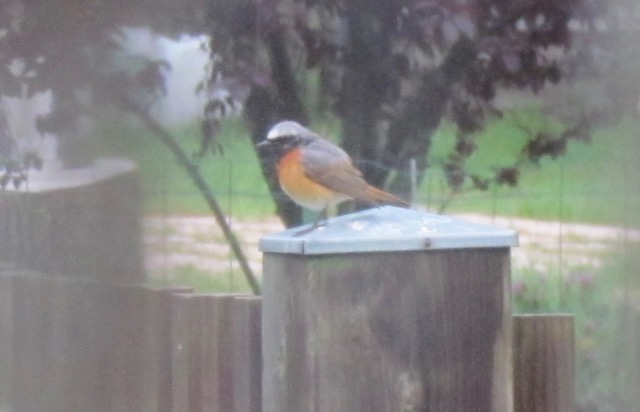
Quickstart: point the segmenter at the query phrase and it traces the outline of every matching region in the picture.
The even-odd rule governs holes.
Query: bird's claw
[[[306,228],[300,230],[294,233],[295,238],[296,237],[305,235],[321,227],[326,226],[326,221],[322,222],[317,222]]]

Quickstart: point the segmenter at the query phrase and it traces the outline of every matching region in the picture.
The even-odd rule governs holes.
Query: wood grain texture
[[[173,295],[179,293],[183,294],[192,292],[192,289],[185,287],[173,287],[171,288],[144,288],[143,295],[146,302],[146,320],[144,324],[144,342],[143,346],[144,366],[142,382],[142,395],[144,399],[144,411],[171,412],[172,408],[172,318],[174,299]]]
[[[172,357],[171,361],[172,367],[172,411],[175,412],[187,411],[191,410],[190,388],[193,384],[195,374],[191,369],[189,360],[190,354],[193,350],[193,336],[192,331],[194,322],[192,312],[193,302],[192,304],[193,297],[189,294],[175,294],[173,297],[172,312]]]
[[[575,408],[575,341],[574,318],[569,315],[516,315],[513,322],[514,378],[514,403],[516,412],[573,412]]]
[[[95,182],[90,185],[33,193],[0,191],[0,237],[2,245],[0,249],[0,261],[14,264],[18,267],[53,275],[90,279],[103,282],[138,282],[144,279],[141,220],[141,198],[137,170]]]
[[[262,298],[253,296],[234,298],[232,304],[233,373],[233,398],[234,412],[260,412],[262,408],[261,373],[260,366],[262,362],[261,349],[261,308]]]
[[[13,277],[6,273],[4,268],[0,265],[0,410],[10,410],[13,379],[13,353],[14,349],[13,336],[14,332],[13,315],[13,294],[12,285]]]
[[[267,254],[264,263],[263,320],[263,395],[265,412],[290,411],[331,411],[342,412],[365,411],[512,411],[511,368],[511,311],[509,299],[509,249],[491,249],[317,256],[313,257]]]
[[[201,359],[203,410],[213,412],[230,412],[234,410],[233,393],[233,377],[234,373],[233,364],[232,317],[232,304],[235,295],[229,294],[205,295],[206,314],[204,318],[202,337],[203,358]]]
[[[234,358],[234,300],[240,296],[232,294],[205,294],[192,293],[174,295],[173,330],[173,360],[172,381],[173,410],[195,412],[201,411],[214,412],[230,412],[238,410],[234,404],[234,377],[236,373]],[[235,328],[249,328],[250,325],[238,324]],[[255,368],[259,368],[260,364],[251,364]],[[251,330],[259,331],[259,327]]]

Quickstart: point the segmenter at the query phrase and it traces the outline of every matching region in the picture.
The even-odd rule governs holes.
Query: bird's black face
[[[269,156],[280,157],[287,153],[289,151],[299,146],[300,144],[300,139],[296,136],[283,136],[276,139],[267,139],[259,143],[257,146],[261,153]]]
[[[312,140],[315,135],[309,130],[295,122],[291,121],[283,121],[273,126],[269,131],[265,140],[257,145],[259,150],[266,155],[279,158],[291,150],[301,146]]]

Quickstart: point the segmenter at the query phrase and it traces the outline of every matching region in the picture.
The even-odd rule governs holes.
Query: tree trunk
[[[389,83],[392,77],[391,34],[394,28],[395,3],[386,1],[369,1],[358,0],[347,3],[346,15],[349,29],[349,42],[345,55],[345,65],[346,69],[341,92],[337,107],[343,123],[343,131],[342,142],[345,149],[354,159],[366,178],[375,177],[384,144],[385,135],[382,131],[382,106],[390,90]],[[375,185],[381,185],[382,181],[369,181]]]
[[[264,140],[270,127],[276,121],[277,116],[274,110],[273,98],[268,90],[261,86],[253,86],[251,93],[247,101],[245,109],[245,113],[251,128],[251,137],[254,145]],[[284,194],[279,184],[275,168],[276,164],[276,159],[268,158],[259,152],[258,153],[262,172],[276,206],[276,211],[279,216],[287,227],[299,225],[302,221],[302,212],[300,208]]]
[[[420,92],[406,103],[405,109],[391,124],[382,162],[385,168],[380,170],[381,175],[377,179],[383,181],[387,179],[392,165],[400,171],[389,185],[389,190],[405,198],[411,193],[411,179],[409,173],[409,166],[411,159],[416,159],[417,173],[417,183],[421,181],[428,166],[427,161],[427,156],[431,147],[432,137],[438,127],[447,107],[449,86],[439,69],[423,76]]]
[[[299,96],[298,86],[296,82],[295,75],[286,46],[286,38],[283,32],[279,30],[275,30],[267,36],[267,47],[269,54],[274,86],[274,90],[272,91],[260,85],[253,86],[245,108],[245,114],[251,126],[251,133],[252,141],[256,144],[264,140],[270,127],[279,120],[293,120],[306,124],[308,120],[302,101]],[[302,210],[284,194],[278,182],[275,171],[276,159],[270,159],[258,153],[263,174],[266,180],[276,205],[276,211],[287,227],[299,225],[302,221]]]
[[[466,76],[471,62],[475,56],[473,43],[467,37],[461,37],[452,48],[444,62],[437,68],[424,74],[422,78],[420,88],[413,98],[407,99],[402,110],[391,125],[382,163],[385,167],[380,171],[385,174],[377,179],[382,181],[386,180],[392,165],[403,173],[397,174],[389,186],[391,192],[395,193],[402,197],[406,197],[410,192],[411,179],[408,173],[410,160],[414,157],[417,167],[417,184],[421,182],[428,166],[427,159],[431,145],[431,139],[445,114],[450,99],[452,86]]]
[[[428,166],[427,159],[431,145],[431,139],[446,112],[451,93],[451,86],[463,77],[468,69],[468,65],[473,55],[471,42],[466,38],[461,38],[453,48],[441,66],[425,73],[422,77],[419,88],[412,97],[400,97],[400,104],[390,123],[386,136],[379,136],[374,127],[381,122],[381,106],[385,102],[381,99],[377,101],[370,90],[375,89],[376,83],[369,83],[363,87],[364,91],[359,99],[351,95],[350,90],[356,87],[348,85],[350,80],[357,84],[367,77],[368,65],[363,64],[360,73],[353,70],[350,78],[345,78],[345,98],[351,98],[349,109],[343,117],[345,128],[350,133],[360,133],[359,138],[351,141],[349,145],[355,145],[354,152],[358,149],[362,158],[369,161],[368,167],[362,168],[368,182],[381,188],[387,183],[388,190],[403,198],[408,198],[411,191],[411,179],[409,173],[410,160],[415,158],[417,167],[417,182],[420,183]],[[387,182],[392,170],[399,170],[391,182]],[[390,66],[380,69],[390,73]],[[348,139],[353,139],[354,134],[347,134]],[[349,124],[356,121],[356,127]],[[385,83],[391,84],[390,77]],[[377,106],[372,109],[373,101]],[[361,126],[357,127],[359,119]],[[374,117],[373,112],[377,109]]]
[[[447,102],[447,77],[437,69],[423,77],[420,90],[415,96],[402,101],[404,107],[397,111],[391,119],[386,119],[383,110],[385,103],[394,102],[393,96],[400,75],[394,71],[391,35],[395,29],[392,16],[396,15],[392,5],[387,2],[370,2],[354,1],[347,11],[350,39],[345,58],[346,71],[338,108],[343,124],[343,144],[346,151],[350,153],[370,184],[379,187],[384,187],[392,170],[400,170],[389,186],[389,190],[407,199],[411,189],[409,171],[410,159],[416,158],[420,180],[427,166],[426,156],[430,148],[431,137],[444,114]]]

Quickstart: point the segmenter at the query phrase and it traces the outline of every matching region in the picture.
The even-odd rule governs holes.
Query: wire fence
[[[442,173],[436,169],[429,169],[421,182],[414,166],[412,171],[389,171],[397,175],[402,174],[412,183],[410,191],[414,207],[432,213],[462,214],[467,218],[495,224],[512,226],[521,232],[523,240],[523,254],[543,254],[544,258],[535,262],[535,270],[561,273],[577,266],[600,264],[610,251],[615,250],[615,242],[636,239],[639,222],[635,211],[640,203],[640,195],[633,182],[640,181],[637,168],[630,167],[627,161],[609,166],[626,179],[607,185],[600,184],[575,186],[576,175],[592,173],[590,164],[571,164],[569,171],[561,160],[537,170],[529,170],[522,185],[516,188],[493,187],[485,191],[467,189],[455,193],[450,190]],[[199,212],[196,216],[186,216],[182,204],[198,204],[202,195],[192,186],[175,184],[168,168],[162,168],[151,174],[144,171],[139,197],[146,200],[145,210],[153,213],[144,217],[145,268],[165,282],[170,282],[176,271],[187,277],[211,274],[223,275],[224,281],[212,281],[212,287],[225,287],[230,291],[242,286],[235,261],[213,219]],[[266,189],[254,190],[255,184],[247,185],[246,161],[215,158],[224,165],[216,176],[207,176],[232,228],[238,234],[253,268],[259,275],[261,267],[261,254],[256,250],[259,236],[284,228],[274,214],[273,199]],[[17,208],[10,213],[6,206],[4,212],[5,230],[0,249],[8,250],[26,235],[16,228],[15,222],[28,220],[27,208]],[[518,264],[530,269],[532,258],[519,258]],[[546,183],[535,182],[536,174],[542,174]],[[158,162],[169,163],[171,159],[165,158]],[[528,186],[528,177],[535,183]],[[30,192],[28,185],[21,191]],[[262,179],[257,174],[250,179]]]
[[[513,250],[515,268],[564,278],[597,270],[615,253],[620,243],[638,240],[638,222],[633,210],[640,202],[640,193],[629,189],[630,183],[593,187],[576,187],[566,176],[589,172],[590,165],[584,164],[567,171],[561,162],[548,166],[543,172],[550,183],[531,188],[524,185],[515,189],[493,188],[486,191],[466,190],[452,196],[441,173],[430,171],[418,186],[417,175],[409,176],[409,180],[416,183],[412,188],[414,207],[436,214],[448,203],[445,213],[490,224],[513,227],[520,233],[522,246]],[[147,257],[147,269],[169,284],[179,272],[184,278],[214,275],[213,287],[222,287],[226,292],[242,288],[242,276],[213,219],[205,215],[187,216],[172,212],[176,199],[198,199],[200,195],[194,188],[164,186],[161,181],[169,181],[169,175],[159,175],[152,189],[146,187],[143,198],[160,202],[153,207],[161,212],[145,218],[145,233]],[[266,191],[251,191],[246,188],[245,176],[238,172],[246,163],[225,160],[225,174],[215,176],[218,185],[217,196],[228,217],[228,221],[240,239],[254,271],[261,275],[261,254],[256,250],[259,237],[285,228],[275,216],[272,196]],[[624,164],[611,167],[627,168]],[[316,217],[311,214],[307,217],[311,220]],[[533,169],[530,174],[540,173]]]

